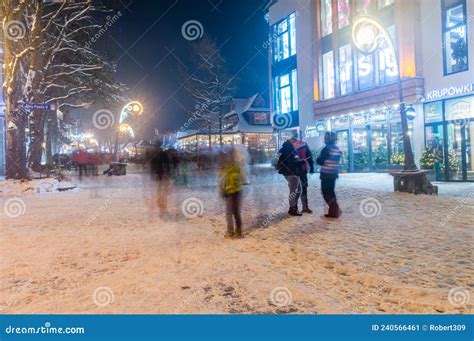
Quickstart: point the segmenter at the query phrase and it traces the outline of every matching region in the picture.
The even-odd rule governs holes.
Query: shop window
[[[351,44],[347,44],[339,48],[339,62],[340,84],[340,89],[341,95],[344,95],[353,92],[352,79],[352,57]]]
[[[377,6],[379,10],[386,7],[391,5],[394,4],[394,0],[377,0]]]
[[[333,50],[324,54],[323,55],[323,67],[324,89],[324,98],[327,99],[335,97],[335,89],[334,91],[335,86],[334,63],[334,57]]]
[[[275,77],[274,80],[275,104],[275,108],[278,114],[282,114],[287,113],[298,110],[297,87],[297,74],[296,70],[294,70],[287,74]]]
[[[443,39],[444,73],[445,75],[468,70],[468,50],[466,14],[466,5],[465,0],[458,1],[448,0],[443,0],[442,4],[443,22]]]
[[[342,28],[350,24],[350,1],[348,0],[339,0],[337,1],[338,7],[338,28]]]
[[[296,26],[295,13],[293,13],[282,21],[272,27],[273,49],[273,58],[275,62],[279,62],[288,58],[296,54]]]
[[[429,169],[436,169],[437,178],[440,177],[438,175],[443,167],[444,161],[444,147],[443,128],[443,124],[436,124],[427,126],[426,125],[425,131],[426,145],[427,149],[431,154],[433,158],[433,164],[427,165],[423,165]]]
[[[474,118],[474,96],[468,96],[470,97],[465,97],[457,99],[447,100],[445,103],[445,119],[448,121],[455,121],[462,125],[465,125],[469,119]]]
[[[375,85],[374,78],[375,73],[374,72],[374,55],[366,55],[362,53],[358,53],[358,70],[359,90],[364,90],[372,87]]]
[[[323,37],[328,35],[332,33],[333,29],[332,28],[332,0],[321,0],[321,29],[322,35]]]
[[[372,123],[370,127],[371,137],[371,149],[372,153],[371,158],[371,165],[374,170],[383,170],[387,168],[388,161],[388,147],[387,143],[388,137],[388,131],[386,123]]]

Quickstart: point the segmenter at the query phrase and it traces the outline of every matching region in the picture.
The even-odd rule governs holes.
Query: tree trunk
[[[15,122],[15,127],[10,125],[7,129],[7,137],[6,142],[7,146],[6,165],[6,179],[28,179],[28,174],[26,164],[25,135],[26,120],[24,118],[13,120],[13,116],[20,117],[19,113],[13,114],[6,109],[6,116],[7,122]],[[6,108],[10,107],[8,104]]]

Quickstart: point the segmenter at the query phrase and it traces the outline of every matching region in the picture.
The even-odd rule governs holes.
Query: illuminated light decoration
[[[359,60],[359,72],[361,76],[367,76],[371,73],[372,65],[368,57],[371,54],[380,49],[384,57],[379,67],[387,72],[387,75],[395,77],[398,73],[396,51],[389,34],[378,19],[374,17],[366,15],[364,15],[357,18],[354,23],[352,29],[352,39],[357,49],[365,54],[367,56]]]
[[[143,108],[142,104],[136,101],[132,101],[132,102],[127,103],[122,109],[119,122],[121,125],[130,115],[134,116],[138,116],[142,114],[143,112]]]
[[[129,137],[134,138],[134,132],[130,125],[124,123],[120,125],[119,130],[121,133],[128,134]]]

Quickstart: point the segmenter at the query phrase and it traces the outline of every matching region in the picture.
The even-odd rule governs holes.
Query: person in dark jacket
[[[321,189],[323,197],[329,208],[328,214],[324,214],[326,218],[339,218],[341,211],[338,204],[335,192],[335,184],[339,171],[339,164],[342,153],[336,144],[337,140],[337,135],[333,132],[326,132],[324,138],[326,146],[322,150],[316,161],[321,167],[320,169]]]
[[[311,151],[307,143],[302,140],[300,140],[298,144],[297,150],[300,160],[302,160],[302,171],[300,175],[300,180],[302,188],[301,197],[302,206],[303,206],[302,212],[307,213],[313,213],[313,211],[309,208],[307,191],[308,187],[308,172],[313,175],[314,171],[314,163]]]
[[[277,167],[279,173],[283,175],[288,183],[289,191],[289,209],[288,213],[293,216],[299,216],[303,215],[298,210],[297,204],[301,193],[301,184],[300,175],[302,174],[303,160],[301,160],[296,150],[298,143],[297,137],[291,137],[287,142],[286,140],[279,151],[280,155]]]

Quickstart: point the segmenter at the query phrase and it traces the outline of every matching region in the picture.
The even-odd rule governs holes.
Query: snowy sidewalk
[[[168,213],[160,215],[154,199],[156,187],[147,175],[133,174],[122,177],[84,179],[77,190],[55,194],[6,197],[4,201],[15,198],[20,211],[2,215],[0,234],[1,279],[0,310],[4,313],[473,313],[474,266],[472,248],[474,240],[474,184],[440,184],[440,196],[418,196],[392,192],[392,178],[385,174],[344,174],[338,183],[337,190],[344,214],[339,221],[328,221],[322,217],[324,206],[320,196],[317,175],[311,177],[310,198],[315,214],[292,218],[285,215],[287,188],[283,178],[273,173],[264,173],[253,179],[250,186],[245,186],[243,211],[245,239],[229,241],[222,238],[225,227],[223,203],[217,196],[211,175],[189,180],[194,187],[169,190]]]

